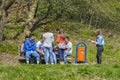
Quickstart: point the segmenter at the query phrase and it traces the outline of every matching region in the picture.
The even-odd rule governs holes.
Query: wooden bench
[[[25,61],[25,55],[23,55],[21,56],[21,51],[20,53],[21,46],[18,46],[18,55],[22,57],[20,58],[23,60],[24,59]],[[71,55],[67,55],[66,57],[68,62],[71,64],[72,62],[72,56]],[[41,59],[41,63],[45,63],[44,59],[44,55],[42,55],[40,59]],[[60,59],[59,55],[56,55],[57,63],[59,63],[59,59]],[[31,56],[30,60],[31,62],[34,58],[35,57]]]
[[[21,46],[18,46],[18,55],[21,57],[18,59],[21,63],[26,62],[26,57],[24,52],[21,52]],[[30,58],[30,63],[36,62],[34,61],[35,59],[35,57],[31,55]],[[42,60],[44,60],[44,56],[41,56],[41,63],[45,61]]]
[[[71,64],[72,62],[72,56],[70,55],[68,55],[66,56],[67,62]],[[60,59],[59,55],[56,55],[57,62],[60,63],[59,60]],[[62,62],[62,64],[63,64],[63,63]]]

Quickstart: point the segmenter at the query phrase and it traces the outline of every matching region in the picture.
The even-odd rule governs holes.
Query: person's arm
[[[26,51],[27,50],[31,50],[32,48],[29,40],[25,41],[25,45],[24,43],[25,46]]]
[[[24,43],[23,43],[20,48],[20,52],[24,52]]]
[[[36,48],[36,43],[37,42],[33,41],[32,51],[33,49],[35,51],[37,47]]]
[[[90,39],[91,43],[98,45],[104,45],[104,41],[103,37],[99,36],[99,38],[98,36],[96,41],[91,40]]]
[[[41,50],[38,48],[37,47],[36,51],[41,54],[44,55],[44,54],[43,50]]]
[[[54,42],[54,36],[52,32],[52,42]]]
[[[91,43],[96,44],[97,44],[97,42],[92,40],[91,39]]]
[[[44,43],[45,40],[44,33],[42,36],[42,40]]]
[[[66,48],[68,49],[64,50],[69,52],[71,49],[72,48]]]
[[[58,33],[57,38],[57,43],[61,42],[60,41],[60,35]]]
[[[96,41],[89,39],[88,39],[91,43],[96,44]]]
[[[69,52],[72,48],[72,43],[69,43],[69,45],[67,49],[65,50]]]

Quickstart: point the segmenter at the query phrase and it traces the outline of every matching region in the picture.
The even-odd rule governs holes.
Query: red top
[[[57,43],[64,43],[65,41],[66,40],[62,39],[60,34],[58,34],[57,37]]]

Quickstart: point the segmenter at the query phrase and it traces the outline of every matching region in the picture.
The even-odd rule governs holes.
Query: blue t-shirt
[[[96,42],[96,45],[104,45],[105,44],[104,39],[105,38],[101,35],[99,35],[96,40],[97,44]]]
[[[39,47],[40,50],[43,50],[44,47],[43,44],[40,44]]]

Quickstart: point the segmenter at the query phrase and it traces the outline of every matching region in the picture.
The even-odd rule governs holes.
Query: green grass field
[[[118,65],[76,65],[72,64],[74,65],[29,65],[13,66],[1,66],[0,69],[0,80],[119,80],[120,78],[120,66]]]

